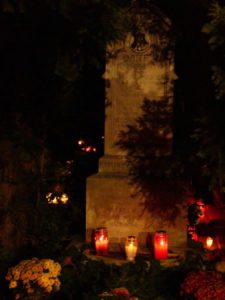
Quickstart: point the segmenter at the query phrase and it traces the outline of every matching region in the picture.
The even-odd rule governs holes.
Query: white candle
[[[125,246],[126,257],[128,261],[134,261],[136,256],[138,246],[137,245],[137,239],[133,236],[129,236],[127,239]]]
[[[213,238],[211,237],[207,237],[206,242],[206,248],[209,249],[212,247],[213,243]]]

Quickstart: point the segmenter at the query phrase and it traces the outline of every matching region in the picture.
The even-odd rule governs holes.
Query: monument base
[[[171,224],[152,215],[150,211],[145,206],[144,199],[134,195],[134,188],[129,182],[129,178],[123,158],[107,157],[107,156],[100,159],[99,173],[87,178],[86,199],[86,241],[90,242],[95,228],[102,227],[107,227],[109,236],[110,251],[120,252],[124,252],[124,244],[127,236],[132,235],[137,236],[138,240],[138,252],[141,253],[152,251],[152,237],[154,232],[158,230],[166,230],[169,236],[169,249],[176,252],[177,249],[184,249],[186,246],[186,227],[187,222],[185,216],[185,212],[177,217],[173,224]]]

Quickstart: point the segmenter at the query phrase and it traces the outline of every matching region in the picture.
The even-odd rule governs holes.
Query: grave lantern
[[[48,202],[48,204],[56,205],[59,204],[67,204],[69,198],[67,194],[63,192],[63,186],[61,184],[57,184],[53,187],[53,191],[46,194],[46,198]]]
[[[208,236],[206,239],[206,243],[205,241],[206,245],[206,247],[209,251],[212,247],[213,245],[213,241],[214,242],[212,237]]]
[[[166,231],[156,231],[154,235],[154,255],[155,259],[167,259],[168,257],[168,235]]]
[[[65,193],[63,193],[60,198],[60,202],[61,200],[62,204],[66,204],[67,203],[69,199],[67,194]]]
[[[95,243],[96,255],[103,256],[107,256],[108,254],[109,241],[108,236],[108,232],[107,228],[103,227],[102,227],[95,229]]]
[[[125,243],[125,249],[126,257],[128,261],[134,261],[136,256],[138,246],[137,239],[135,236],[128,236]]]
[[[189,225],[187,227],[187,233],[188,239],[197,241],[198,239],[196,228],[193,224],[193,226]]]

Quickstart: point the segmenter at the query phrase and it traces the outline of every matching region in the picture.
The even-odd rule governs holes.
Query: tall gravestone
[[[173,225],[153,216],[149,210],[143,210],[144,200],[141,196],[133,196],[134,192],[134,187],[129,183],[128,168],[126,161],[126,152],[122,150],[117,145],[120,132],[126,129],[127,125],[132,124],[137,117],[141,115],[141,106],[144,99],[153,99],[156,101],[161,99],[166,95],[170,100],[170,108],[172,105],[173,98],[171,93],[171,89],[174,77],[173,66],[168,63],[161,64],[156,62],[153,58],[151,48],[151,43],[156,37],[150,35],[142,32],[137,34],[128,34],[124,40],[111,45],[108,49],[109,55],[104,76],[106,83],[105,128],[105,133],[104,156],[99,159],[99,172],[87,178],[86,199],[86,240],[90,241],[92,232],[95,228],[104,226],[108,228],[111,249],[117,251],[123,247],[123,242],[128,235],[137,235],[139,242],[139,251],[146,251],[146,240],[147,236],[157,230],[166,230],[169,234],[169,244],[171,249],[183,246],[186,242],[186,223],[182,214],[178,216]],[[172,128],[170,133],[164,143],[171,146],[172,137]]]

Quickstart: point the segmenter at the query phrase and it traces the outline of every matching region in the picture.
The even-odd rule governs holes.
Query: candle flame
[[[51,202],[55,204],[58,204],[58,201],[56,197],[54,197],[54,198]]]
[[[162,238],[160,241],[160,245],[163,246],[164,244],[164,240]]]
[[[213,244],[213,240],[212,237],[207,237],[206,242],[206,244],[207,248],[211,248]]]

